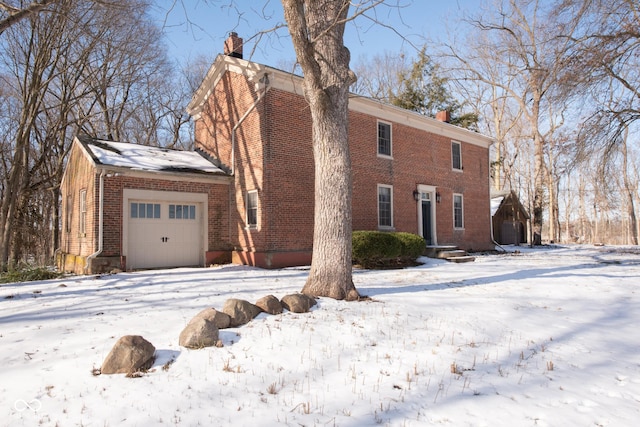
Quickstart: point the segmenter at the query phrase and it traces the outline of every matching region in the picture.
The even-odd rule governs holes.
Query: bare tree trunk
[[[304,73],[304,87],[312,118],[312,133],[315,168],[315,213],[313,256],[310,273],[302,292],[310,295],[352,300],[360,298],[352,280],[352,215],[351,206],[352,188],[350,155],[347,136],[348,126],[348,90],[355,77],[349,68],[350,53],[343,43],[344,30],[350,4],[349,0],[282,0],[285,16],[298,61]]]
[[[628,153],[627,148],[628,128],[625,128],[624,135],[621,146],[623,157],[623,165],[622,169],[625,195],[627,198],[627,211],[630,224],[628,228],[631,239],[631,244],[638,245],[638,231],[637,220],[635,212],[634,195],[635,190],[632,185],[631,182],[628,169]]]

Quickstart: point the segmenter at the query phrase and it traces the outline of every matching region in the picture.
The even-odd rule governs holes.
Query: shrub
[[[397,232],[363,231],[354,231],[352,241],[353,246],[352,253],[352,257],[354,262],[361,265],[366,268],[384,268],[394,266],[402,266],[411,264],[423,253],[425,246],[425,242],[422,237],[409,233]]]
[[[0,283],[8,283],[23,282],[45,280],[54,279],[60,277],[62,274],[48,267],[39,267],[27,265],[21,265],[14,268],[8,268],[7,271],[0,274]]]

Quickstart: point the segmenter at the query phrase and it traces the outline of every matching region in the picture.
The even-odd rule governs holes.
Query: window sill
[[[393,156],[389,155],[388,155],[377,153],[377,157],[383,159],[389,160],[393,160]]]

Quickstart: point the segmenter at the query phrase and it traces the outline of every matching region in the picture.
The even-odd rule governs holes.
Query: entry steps
[[[460,263],[473,262],[476,257],[468,255],[466,251],[458,249],[457,246],[442,245],[444,246],[427,246],[425,252],[425,256],[432,258],[443,259],[451,262]]]

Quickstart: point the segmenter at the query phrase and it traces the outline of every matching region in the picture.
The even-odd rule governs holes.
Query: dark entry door
[[[431,203],[430,200],[421,200],[422,220],[422,233],[427,245],[433,245],[432,228]]]

